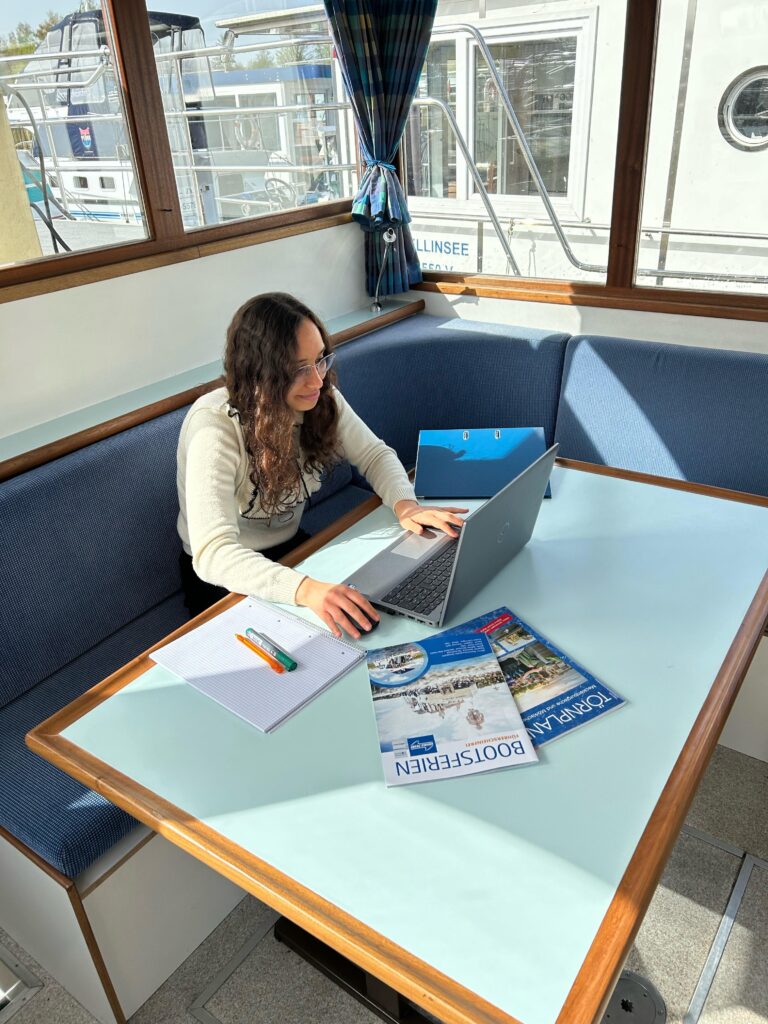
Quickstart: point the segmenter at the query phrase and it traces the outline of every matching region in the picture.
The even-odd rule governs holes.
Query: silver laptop
[[[435,530],[430,536],[405,533],[385,549],[358,569],[343,582],[364,594],[376,608],[439,626],[461,608],[521,550],[531,537],[558,449],[556,443],[466,519],[457,540]]]

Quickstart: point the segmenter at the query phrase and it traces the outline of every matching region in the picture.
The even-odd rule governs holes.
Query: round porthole
[[[718,112],[718,119],[721,132],[728,143],[741,150],[757,150],[768,148],[768,65],[751,69],[739,75],[726,89],[721,100]]]

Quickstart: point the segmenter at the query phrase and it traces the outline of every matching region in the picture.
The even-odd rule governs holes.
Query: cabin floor
[[[768,1024],[768,764],[719,745],[704,778],[625,967],[650,980],[666,1001],[668,1024]],[[376,1024],[379,1019],[274,938],[271,930],[276,914],[248,896],[130,1020],[130,1024],[333,1024]],[[13,1024],[93,1024],[93,1018],[1,930],[0,942],[44,984],[13,1016]]]

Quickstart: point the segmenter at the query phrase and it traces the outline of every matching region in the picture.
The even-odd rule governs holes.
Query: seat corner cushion
[[[301,527],[312,536],[364,501],[372,497],[371,492],[354,484],[347,484],[344,488],[318,504],[311,507],[303,516],[301,522]]]
[[[55,868],[70,878],[76,877],[132,829],[137,824],[131,816],[31,751],[24,742],[27,732],[185,621],[188,615],[180,592],[168,598],[4,707],[0,711],[0,775],[4,783],[0,790],[0,825]]]
[[[708,485],[724,487],[756,494],[768,494],[768,464],[764,457],[764,441],[767,417],[765,395],[768,390],[768,357],[759,353],[620,338],[585,335],[571,338],[567,348],[556,430],[561,456]]]

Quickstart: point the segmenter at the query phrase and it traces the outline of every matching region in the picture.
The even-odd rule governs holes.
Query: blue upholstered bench
[[[377,331],[339,350],[338,373],[340,388],[348,401],[374,431],[396,450],[401,460],[409,468],[415,464],[419,428],[543,425],[548,444],[553,440],[563,363],[568,334],[423,315]]]
[[[768,459],[765,454],[766,428],[768,424],[768,355],[720,349],[647,342],[613,337],[577,336],[568,341],[555,434],[563,457],[768,496]]]

